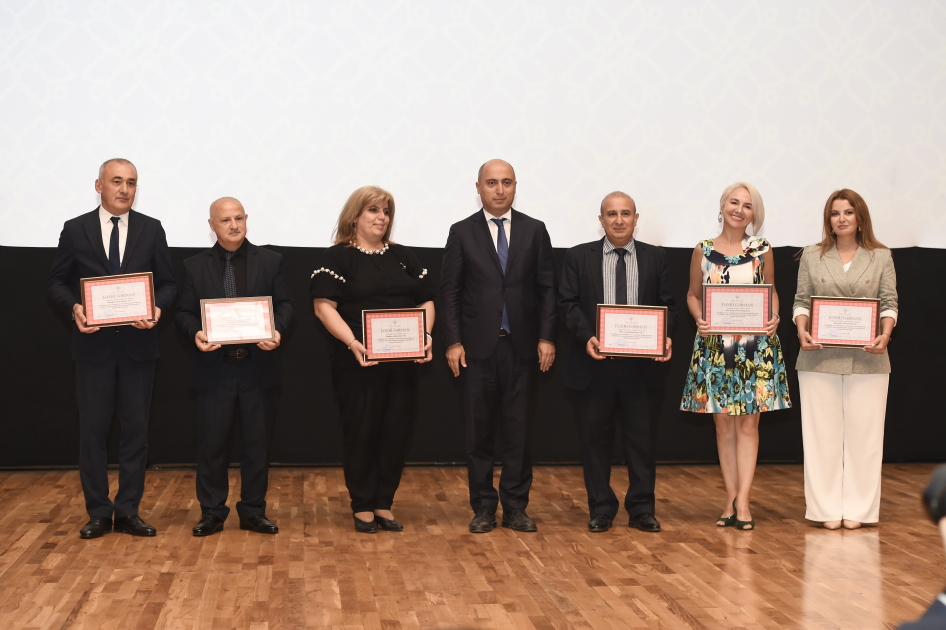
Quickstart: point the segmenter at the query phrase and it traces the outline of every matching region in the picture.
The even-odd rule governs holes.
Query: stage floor
[[[881,525],[853,531],[827,531],[804,520],[802,466],[759,466],[753,496],[754,533],[717,528],[714,523],[725,497],[716,466],[660,466],[657,481],[658,513],[664,532],[652,535],[628,528],[623,509],[609,533],[589,534],[586,499],[580,467],[537,467],[529,512],[538,524],[538,534],[521,534],[500,528],[487,535],[470,535],[465,468],[408,468],[393,509],[404,533],[355,534],[340,468],[272,469],[267,514],[281,527],[278,536],[264,536],[239,530],[234,509],[221,534],[205,538],[190,535],[201,512],[194,495],[194,470],[149,471],[141,515],[159,530],[157,538],[145,539],[118,534],[83,542],[77,532],[87,520],[77,471],[2,472],[0,481],[0,629],[288,628],[394,629],[399,628],[621,629],[626,628],[891,628],[922,613],[946,581],[946,562],[937,529],[927,519],[919,499],[933,465],[885,465]],[[612,485],[626,488],[626,472],[615,467]],[[239,487],[238,471],[231,470],[231,508]],[[118,473],[111,473],[113,495]]]

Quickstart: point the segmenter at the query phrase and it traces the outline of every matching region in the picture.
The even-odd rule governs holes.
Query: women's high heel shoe
[[[403,526],[394,519],[387,519],[375,514],[375,523],[381,530],[398,532],[403,531]]]
[[[355,530],[360,533],[366,533],[373,534],[377,533],[377,526],[375,521],[368,522],[364,521],[353,515],[355,527]]]
[[[718,527],[724,527],[733,526],[736,522],[736,517],[735,498],[733,504],[733,514],[729,517],[718,517],[716,522]]]
[[[754,530],[755,526],[755,520],[742,521],[737,518],[735,518],[734,525],[737,530],[744,531],[750,531]],[[734,512],[734,518],[735,514]]]

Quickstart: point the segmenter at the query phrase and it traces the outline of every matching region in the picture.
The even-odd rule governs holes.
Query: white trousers
[[[843,375],[798,371],[804,453],[804,472],[807,519],[822,522],[846,519],[866,523],[876,523],[879,519],[884,427],[889,374],[865,374]]]

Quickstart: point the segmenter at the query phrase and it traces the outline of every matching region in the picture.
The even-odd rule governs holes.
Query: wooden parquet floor
[[[272,469],[267,513],[282,528],[277,536],[264,536],[238,530],[235,511],[220,535],[194,539],[190,530],[199,517],[192,470],[149,472],[141,515],[160,532],[150,540],[113,533],[95,541],[81,541],[77,531],[87,521],[77,471],[0,472],[0,629],[275,629],[328,628],[377,630],[447,628],[505,629],[742,628],[893,628],[901,621],[919,616],[946,581],[946,564],[938,532],[925,516],[918,498],[933,467],[929,465],[889,465],[884,468],[882,522],[879,527],[830,532],[805,521],[801,466],[760,466],[754,488],[754,533],[714,526],[724,497],[719,472],[714,466],[660,466],[657,487],[662,534],[647,534],[628,528],[623,510],[610,533],[589,534],[580,467],[537,467],[529,513],[538,522],[538,534],[521,534],[500,528],[487,535],[469,535],[466,475],[464,468],[407,468],[394,510],[406,530],[402,533],[355,534],[341,469]],[[626,488],[626,472],[615,468],[613,486]],[[231,506],[240,486],[237,471],[231,471]]]

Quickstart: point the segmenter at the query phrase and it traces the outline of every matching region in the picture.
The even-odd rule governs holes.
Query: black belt
[[[248,358],[250,355],[250,351],[247,349],[240,348],[242,349],[224,351],[223,356],[227,358],[242,359]]]
[[[499,333],[499,337],[505,337],[510,335],[510,333],[506,331],[507,330],[501,328]]]

